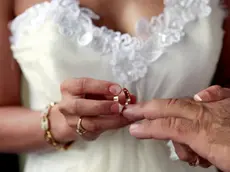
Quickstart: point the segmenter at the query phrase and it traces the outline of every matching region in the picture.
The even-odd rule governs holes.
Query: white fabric
[[[209,1],[205,0],[165,0],[165,8],[163,13],[157,17],[153,17],[151,23],[141,20],[142,26],[137,24],[137,37],[131,37],[130,35],[112,31],[104,27],[100,28],[92,25],[92,18],[100,18],[90,10],[79,7],[78,1],[72,0],[54,0],[50,2],[45,2],[34,6],[18,17],[11,23],[12,38],[12,50],[15,58],[19,63],[29,87],[24,86],[23,93],[25,102],[31,109],[41,110],[51,101],[59,101],[61,97],[59,87],[63,80],[73,77],[89,77],[117,82],[128,89],[138,97],[138,101],[145,101],[154,98],[159,98],[192,96],[200,90],[208,87],[215,71],[222,45],[223,31],[221,26],[224,18],[224,13],[216,0]],[[175,162],[169,159],[170,152],[165,142],[149,140],[137,140],[130,136],[127,128],[104,133],[100,138],[92,142],[77,141],[71,149],[65,152],[45,152],[29,153],[25,172],[147,172],[167,172],[214,171],[214,169],[191,168],[186,164],[179,161]]]

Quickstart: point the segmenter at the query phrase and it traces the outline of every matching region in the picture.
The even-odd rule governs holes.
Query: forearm
[[[41,149],[48,148],[49,146],[46,142],[44,138],[44,131],[41,129],[40,124],[40,113],[21,107],[1,107],[0,110],[0,152],[15,153],[33,151]]]

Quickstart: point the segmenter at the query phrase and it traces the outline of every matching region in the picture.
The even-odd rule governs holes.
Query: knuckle
[[[177,137],[183,134],[184,134],[185,130],[184,132],[183,127],[181,127],[181,119],[180,119],[173,117],[167,117],[169,118],[164,118],[166,119],[162,121],[162,128],[168,127],[167,128],[171,131],[173,131],[172,134],[173,137]]]
[[[87,129],[88,130],[91,132],[96,133],[100,133],[102,129],[100,125],[98,125],[96,121],[92,120],[90,120],[89,122],[88,120]]]
[[[213,98],[210,91],[209,90],[205,90],[203,91],[202,92],[202,93],[205,99],[208,101],[212,100]]]
[[[189,98],[187,99],[171,99],[169,100],[167,105],[166,110],[168,109],[169,111],[171,108],[171,107],[176,106],[182,111],[184,112],[182,113],[189,113],[187,114],[196,113],[199,111],[199,107],[200,107],[198,103],[194,102],[195,101]]]
[[[195,125],[197,130],[195,131],[198,132],[202,129],[209,130],[211,128],[213,120],[213,116],[211,115],[210,114],[208,108],[208,107],[201,105],[200,104],[199,108],[196,113],[196,120],[193,121],[194,125]]]
[[[190,99],[168,99],[166,106],[166,110],[169,109],[171,109],[171,107],[177,106],[183,110],[187,108],[191,109],[189,108],[193,107],[190,105],[193,105],[193,101]]]
[[[89,81],[89,78],[81,78],[75,81],[78,83],[76,83],[78,91],[76,92],[83,93],[84,93],[86,88]]]
[[[172,117],[170,117],[166,119],[167,124],[170,129],[175,129],[173,130],[177,129],[176,122],[176,118]]]
[[[112,111],[111,109],[114,103],[115,102],[109,102],[105,101],[107,102],[94,102],[94,104],[92,104],[92,109],[94,112],[95,113],[99,115],[99,114],[102,115],[107,115],[113,112]]]
[[[222,125],[222,127],[229,126],[230,120],[230,111],[228,107],[229,107],[228,102],[222,101],[218,101],[220,102],[210,104],[210,106],[208,106],[209,110],[209,114],[206,115],[212,116],[209,118],[211,118],[210,123],[212,123],[215,127],[216,129],[221,127]]]
[[[100,105],[99,103],[97,106],[97,108],[100,113],[106,115],[112,113],[111,107],[112,108],[114,104],[114,102],[107,102],[105,103]],[[118,104],[117,107],[119,106]]]
[[[92,109],[93,108],[95,112],[101,112],[102,114],[102,112],[105,108],[106,107],[102,105],[98,102],[94,102],[92,105]]]
[[[146,129],[146,130],[150,130],[152,126],[152,121],[148,120],[145,120],[143,123]]]
[[[80,115],[78,114],[82,111],[79,109],[82,109],[82,106],[79,99],[69,98],[63,100],[58,104],[58,108],[60,112],[64,115]]]
[[[221,97],[222,97],[222,87],[217,85],[216,85],[214,86],[213,87],[213,88],[215,92],[216,96]]]
[[[66,92],[68,88],[69,82],[70,81],[67,80],[63,81],[60,85],[60,89],[61,93],[62,93]]]
[[[90,79],[88,78],[72,78],[74,79],[69,79],[62,82],[60,86],[61,93],[69,92],[73,94],[77,94],[84,93],[84,91],[89,83],[90,81]]]
[[[143,120],[141,124],[143,125],[145,131],[147,132],[151,131],[152,127],[152,123],[153,125],[154,121],[147,120]]]
[[[222,87],[218,85],[212,85],[214,86],[210,87],[211,88],[214,90],[220,90]]]
[[[68,109],[70,114],[74,114],[75,115],[79,113],[79,109],[82,109],[81,105],[79,101],[79,99],[75,99],[71,100],[72,104],[71,102],[71,107]]]
[[[66,108],[66,107],[62,101],[58,104],[58,108],[60,112],[64,115],[67,113]]]
[[[76,120],[73,120],[73,118],[69,116],[64,117],[66,118],[66,121],[68,125],[72,128],[75,128],[76,126]]]
[[[167,106],[170,106],[176,104],[180,101],[179,99],[175,99],[171,98],[172,99],[168,99]]]
[[[77,115],[80,111],[78,110],[82,108],[80,104],[78,99],[70,99],[72,100],[68,100],[67,102],[62,101],[59,105],[59,109],[62,114],[65,115]]]

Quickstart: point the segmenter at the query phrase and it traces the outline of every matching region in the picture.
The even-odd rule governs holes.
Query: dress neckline
[[[166,47],[179,42],[185,34],[184,29],[186,24],[197,19],[208,16],[211,12],[211,8],[209,4],[209,0],[164,0],[164,9],[162,13],[157,16],[153,16],[150,21],[142,20],[139,22],[138,29],[140,33],[140,37],[132,36],[130,34],[112,30],[104,26],[100,27],[93,24],[93,19],[99,19],[98,15],[88,8],[80,7],[80,3],[79,0],[53,0],[50,2],[43,2],[27,9],[25,12],[15,18],[10,26],[13,36],[11,40],[14,45],[18,42],[20,35],[27,34],[37,30],[42,23],[49,19],[53,20],[55,24],[57,24],[59,32],[81,47],[90,47],[99,52],[103,55],[112,54],[110,62],[114,74],[122,84],[136,81],[145,76],[148,66],[162,56],[166,51]]]
[[[100,18],[100,16],[91,9],[86,7],[80,7],[80,0],[51,0],[50,2],[48,1],[43,1],[45,2],[38,3],[30,7],[13,19],[11,23],[13,23],[24,15],[29,11],[36,7],[51,4],[55,1],[59,2],[62,5],[67,7],[68,6],[74,3],[77,4],[82,13],[84,13],[90,17],[93,28],[103,30],[108,30],[109,32],[113,32],[119,35],[123,36],[127,36],[135,40],[138,39],[142,42],[148,39],[148,35],[146,34],[150,34],[150,31],[147,29],[152,26],[150,25],[155,25],[155,21],[157,20],[161,20],[163,17],[164,13],[165,3],[169,0],[163,0],[164,5],[163,12],[162,11],[159,15],[153,16],[152,16],[150,20],[147,20],[147,19],[143,17],[143,18],[136,22],[136,26],[135,26],[137,34],[135,35],[137,36],[132,36],[131,34],[126,32],[124,33],[123,33],[120,31],[112,29],[108,29],[107,26],[98,26],[93,23],[93,20],[99,20]]]

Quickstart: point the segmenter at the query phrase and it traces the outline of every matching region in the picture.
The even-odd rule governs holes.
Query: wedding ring
[[[76,132],[81,136],[85,134],[87,131],[82,125],[82,119],[83,118],[79,117],[79,120],[78,120]]]
[[[131,97],[129,92],[128,89],[124,88],[123,87],[123,91],[125,95],[125,106],[129,105],[131,102]],[[119,96],[114,96],[113,99],[113,101],[118,102],[119,102]]]
[[[131,97],[129,92],[128,89],[124,88],[123,87],[123,91],[125,95],[125,101],[126,99],[125,103],[124,107],[123,105],[121,112],[119,113],[122,114],[126,107],[127,106],[131,103]]]
[[[189,165],[195,167],[199,165],[200,163],[200,159],[197,155],[196,157],[196,160],[192,162],[189,162]]]
[[[131,102],[131,97],[129,92],[128,89],[124,88],[123,87],[123,91],[125,95],[126,100],[125,105],[126,106],[130,104]]]
[[[119,104],[119,110],[120,114],[122,114],[122,113],[128,104],[129,105],[131,102],[131,97],[129,92],[128,89],[124,88],[123,87],[123,91],[125,96],[125,104],[123,105]],[[118,102],[119,103],[119,96],[114,96],[113,99],[114,102]]]

